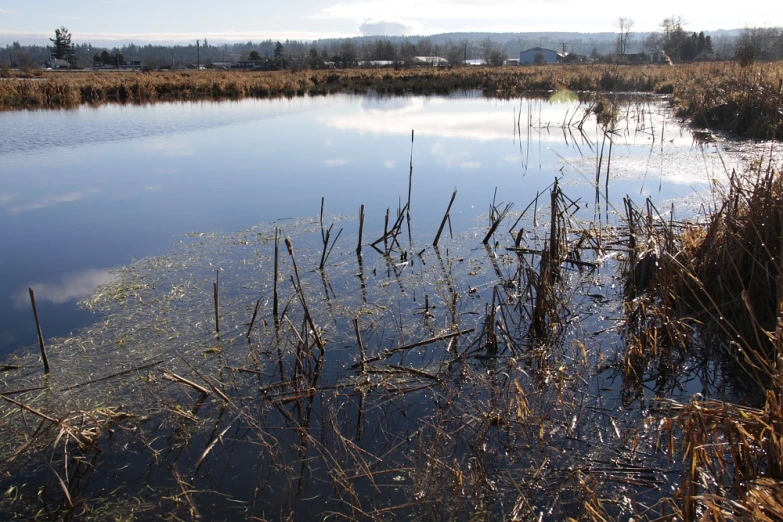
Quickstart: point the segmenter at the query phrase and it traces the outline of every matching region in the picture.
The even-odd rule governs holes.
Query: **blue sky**
[[[16,40],[24,43],[45,43],[56,27],[66,26],[76,42],[113,43],[185,42],[205,37],[214,42],[271,39],[311,39],[369,34],[430,34],[455,31],[523,32],[528,31],[578,31],[589,32],[612,31],[617,16],[626,16],[635,20],[635,31],[655,30],[662,19],[672,15],[682,16],[689,30],[733,29],[746,26],[783,25],[783,3],[766,0],[746,0],[740,3],[722,0],[706,1],[658,0],[654,2],[630,2],[626,0],[400,0],[114,0],[55,0],[0,0],[0,46]]]

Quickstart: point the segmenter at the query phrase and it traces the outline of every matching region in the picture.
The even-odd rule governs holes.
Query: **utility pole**
[[[562,42],[562,54],[565,55],[567,51],[567,46],[566,42]]]
[[[197,70],[199,70],[201,69],[200,62],[200,40],[197,40]]]

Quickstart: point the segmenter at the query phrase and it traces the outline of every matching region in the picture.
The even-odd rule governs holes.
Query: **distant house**
[[[390,60],[367,60],[363,61],[359,61],[358,64],[359,67],[366,67],[375,68],[390,67],[395,65],[395,62]]]
[[[207,66],[216,69],[229,69],[233,66],[233,62],[225,61],[215,61]]]
[[[144,66],[142,62],[134,60],[129,63],[119,65],[119,69],[122,70],[136,70],[140,71],[143,70]]]
[[[540,47],[536,47],[527,50],[521,51],[519,57],[519,64],[531,64],[536,63],[536,58],[540,55],[539,63],[556,63],[561,56],[560,54],[553,50]]]
[[[449,61],[444,58],[436,56],[413,56],[413,62],[415,65],[438,66],[445,66],[449,65]]]
[[[466,65],[473,66],[481,66],[486,65],[486,61],[482,59],[469,59],[462,62]]]
[[[67,61],[62,59],[58,59],[52,58],[44,63],[42,69],[50,69],[54,70],[59,69],[71,69],[71,64]]]
[[[249,60],[241,60],[231,66],[233,68],[250,69],[260,69],[264,67],[266,62],[265,60],[253,60],[247,59]]]

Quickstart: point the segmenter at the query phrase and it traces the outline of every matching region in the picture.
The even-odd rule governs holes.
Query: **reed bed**
[[[780,520],[783,516],[783,497],[780,486],[783,475],[783,410],[780,405],[783,392],[783,264],[783,176],[771,162],[757,161],[744,174],[732,173],[726,188],[717,187],[715,201],[701,224],[674,222],[673,213],[662,214],[649,203],[643,210],[626,203],[631,242],[626,287],[627,346],[624,361],[627,385],[639,391],[643,380],[655,380],[657,392],[662,393],[676,378],[684,361],[695,356],[711,360],[723,368],[723,395],[733,395],[730,388],[739,389],[744,401],[759,402],[758,407],[696,397],[688,404],[667,405],[672,414],[668,425],[670,454],[682,460],[681,484],[670,504],[682,520]]]
[[[693,119],[696,124],[755,138],[780,138],[781,82],[783,66],[779,63],[766,63],[744,68],[732,63],[704,63],[669,66],[570,65],[543,67],[530,67],[427,69],[361,69],[318,71],[311,70],[267,72],[207,71],[134,73],[54,72],[37,73],[34,81],[22,78],[0,82],[0,110],[71,108],[84,104],[121,103],[148,103],[169,100],[209,100],[333,94],[341,92],[393,94],[445,94],[456,91],[481,89],[491,96],[514,97],[525,94],[565,90],[585,92],[636,92],[672,94],[672,101],[683,117]]]

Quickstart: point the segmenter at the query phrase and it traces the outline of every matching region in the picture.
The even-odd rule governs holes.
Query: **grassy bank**
[[[783,63],[769,63],[743,69],[732,63],[667,66],[624,66],[590,65],[547,67],[465,68],[449,69],[360,70],[254,72],[210,71],[135,73],[40,73],[34,77],[45,81],[10,80],[0,82],[0,110],[71,108],[84,104],[121,103],[147,103],[168,100],[211,100],[328,94],[341,92],[362,93],[372,91],[384,94],[440,94],[463,90],[481,89],[493,96],[512,97],[527,93],[567,89],[575,91],[664,93],[673,95],[673,102],[682,115],[714,130],[727,130],[745,136],[757,138],[780,137],[782,97],[780,86]]]

